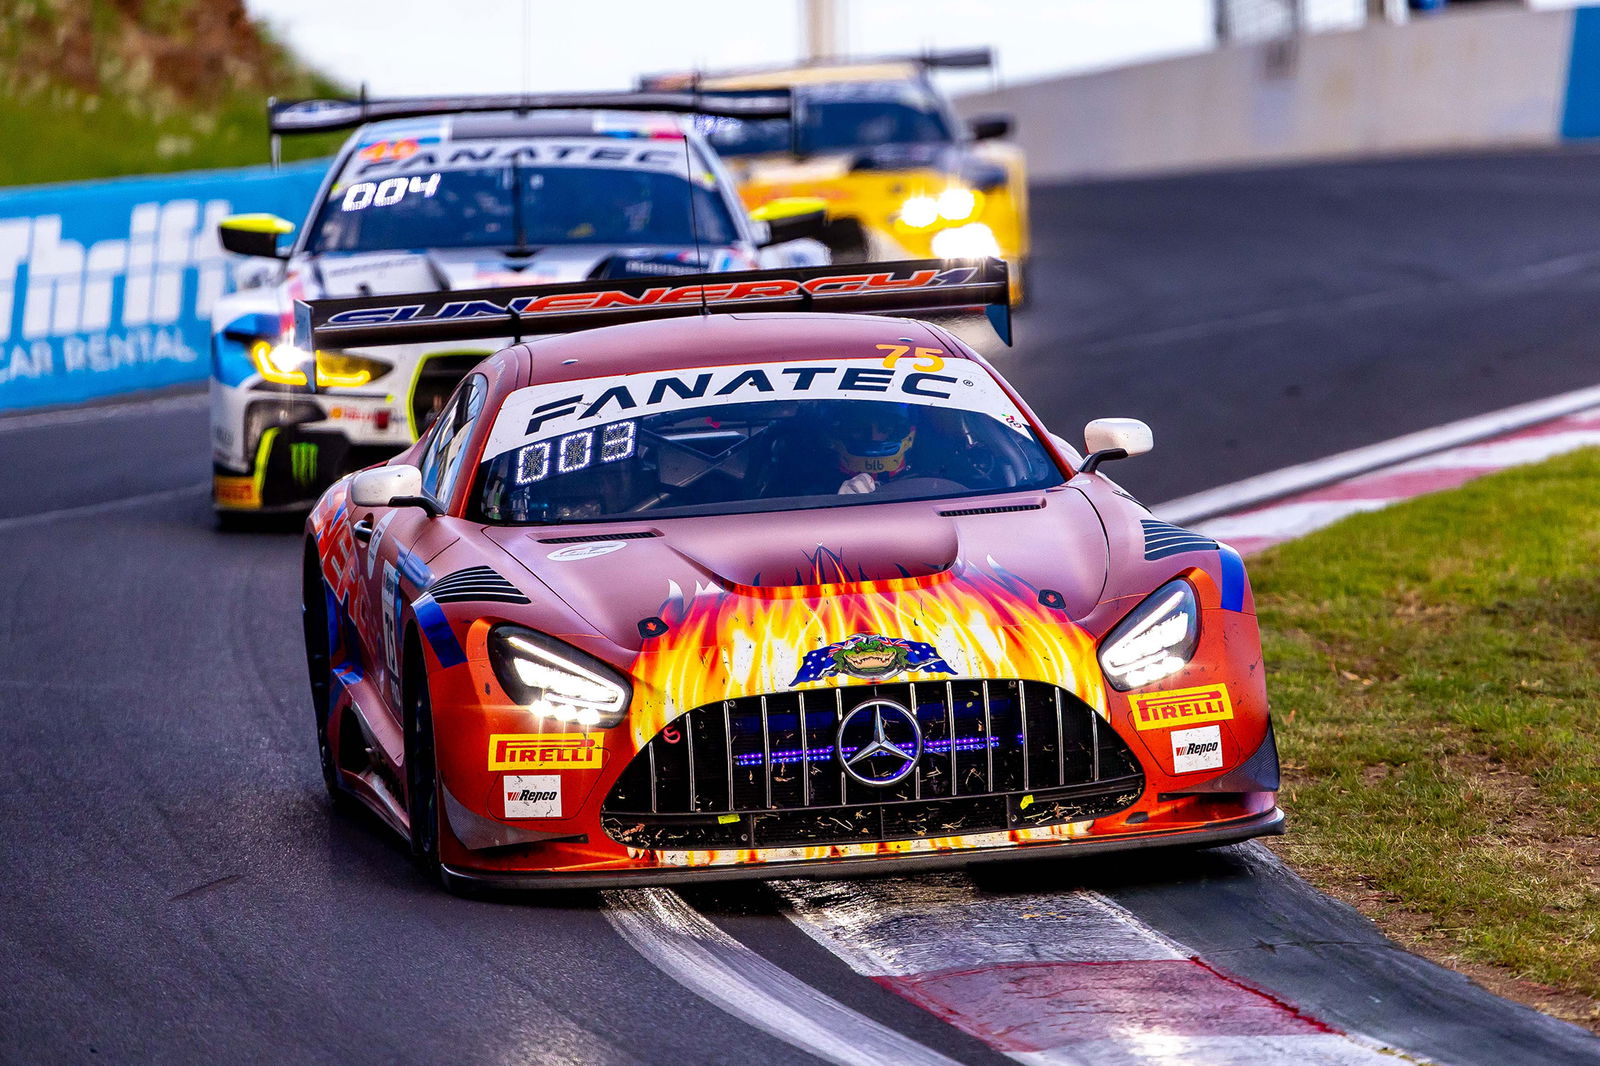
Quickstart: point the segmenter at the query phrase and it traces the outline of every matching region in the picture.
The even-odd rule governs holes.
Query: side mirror
[[[351,481],[350,498],[355,507],[389,507],[420,506],[432,516],[441,513],[434,501],[422,495],[421,471],[416,467],[407,465],[389,465],[361,471]]]
[[[229,252],[248,256],[278,259],[288,258],[278,247],[279,238],[294,231],[294,224],[280,217],[269,214],[244,214],[224,218],[219,224],[219,237],[222,247]]]
[[[769,232],[761,243],[762,247],[803,239],[822,239],[827,223],[827,203],[820,198],[804,197],[791,197],[773,200],[751,211],[750,218],[755,222],[765,224]]]
[[[1079,473],[1092,473],[1101,462],[1146,454],[1153,449],[1153,435],[1149,426],[1140,420],[1127,418],[1103,418],[1090,421],[1085,428],[1086,457],[1079,468]]]
[[[1008,135],[1013,130],[1013,119],[1007,115],[984,115],[973,118],[968,125],[972,138],[979,141],[1000,138]]]

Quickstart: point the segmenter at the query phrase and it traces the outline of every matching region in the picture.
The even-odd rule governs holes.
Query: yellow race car
[[[641,80],[645,89],[759,90],[783,87],[793,90],[795,120],[716,118],[702,120],[708,138],[731,169],[746,204],[759,219],[766,205],[812,198],[825,202],[830,223],[824,238],[837,262],[1000,256],[1010,267],[1013,303],[1020,301],[1029,245],[1026,171],[1020,148],[1000,140],[1012,130],[1007,116],[983,116],[963,125],[928,74],[932,68],[992,66],[992,53],[982,49],[873,60],[829,60],[781,69],[653,75]]]

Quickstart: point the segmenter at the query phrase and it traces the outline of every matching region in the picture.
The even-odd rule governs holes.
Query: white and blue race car
[[[306,510],[336,478],[394,454],[417,439],[470,368],[513,338],[472,345],[422,343],[376,350],[307,351],[295,343],[291,326],[294,301],[434,290],[459,291],[594,279],[657,277],[825,264],[828,252],[816,239],[826,220],[816,201],[788,201],[750,216],[720,160],[680,114],[787,115],[787,94],[767,93],[633,93],[283,103],[269,109],[273,134],[357,128],[335,158],[303,228],[271,215],[238,215],[221,223],[222,244],[230,251],[273,261],[248,285],[220,300],[213,315],[211,418],[215,506],[222,517]]]

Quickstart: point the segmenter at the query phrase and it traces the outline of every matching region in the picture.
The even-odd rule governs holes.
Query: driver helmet
[[[827,423],[825,440],[837,459],[839,472],[851,475],[867,473],[879,478],[893,478],[907,469],[908,455],[917,434],[909,404],[858,401],[849,404]]]

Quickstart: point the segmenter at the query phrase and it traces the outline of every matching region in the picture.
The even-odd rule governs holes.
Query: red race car
[[[986,361],[939,324],[853,312],[983,310],[1008,333],[1004,264],[923,262],[323,301],[299,306],[297,333],[318,347],[565,333],[498,352],[466,377],[431,428],[404,454],[333,484],[310,515],[303,562],[305,636],[324,777],[335,798],[354,796],[375,810],[449,886],[558,887],[841,872],[1167,845],[1219,844],[1282,831],[1277,768],[1252,597],[1240,558],[1228,547],[1159,520],[1097,471],[1102,462],[1150,450],[1150,430],[1129,419],[1090,422],[1085,457],[1051,435]]]

